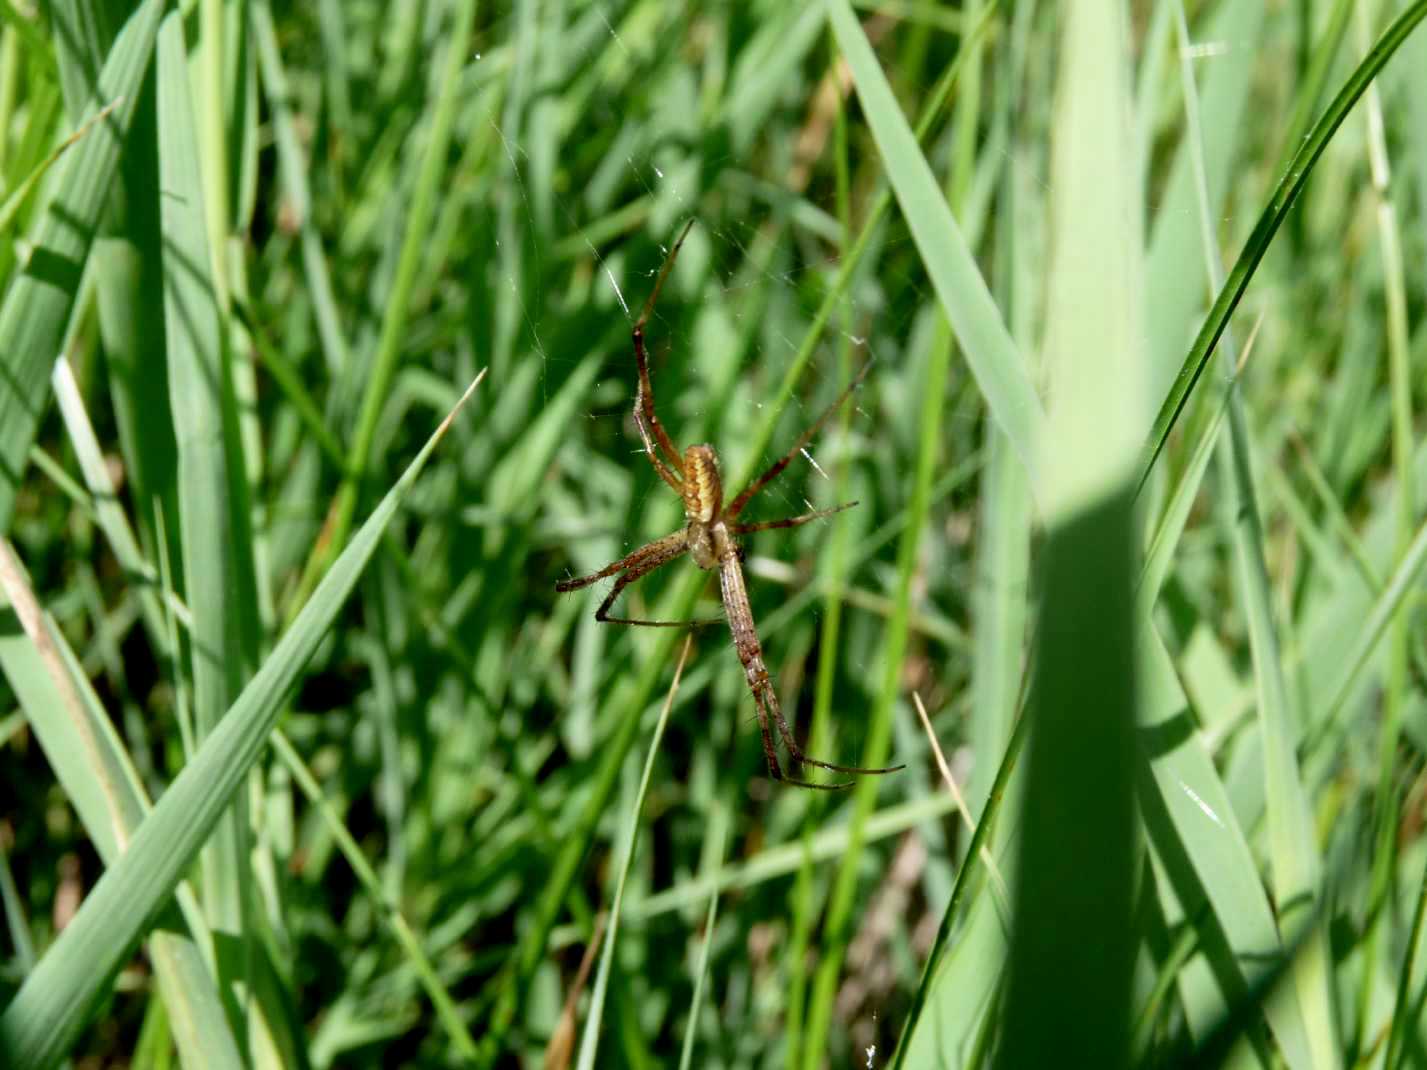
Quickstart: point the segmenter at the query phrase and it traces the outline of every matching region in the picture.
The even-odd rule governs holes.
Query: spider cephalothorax
[[[659,627],[684,627],[696,622],[639,620],[609,616],[609,611],[621,591],[637,579],[687,552],[699,568],[719,570],[721,598],[732,636],[754,698],[768,767],[772,778],[808,788],[837,789],[850,783],[818,784],[785,776],[778,761],[769,724],[772,720],[795,762],[849,774],[883,774],[904,767],[866,768],[833,764],[809,757],[801,750],[782,712],[763,660],[740,563],[739,535],[769,529],[793,527],[852,507],[856,502],[780,520],[740,525],[737,518],[750,499],[789,464],[861,381],[864,370],[798,440],[787,453],[725,506],[716,451],[709,445],[691,445],[682,454],[656,417],[643,332],[664,282],[688,230],[687,224],[661,269],[647,303],[632,332],[638,376],[634,416],[647,455],[656,472],[683,500],[687,522],[685,528],[648,544],[592,575],[556,583],[556,591],[571,591],[615,575],[614,587],[595,612],[597,621]]]

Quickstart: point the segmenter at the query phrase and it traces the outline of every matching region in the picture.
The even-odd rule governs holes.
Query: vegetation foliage
[[[5,0],[0,14],[0,850],[0,1065],[650,1067],[1218,1065],[1399,1067],[1427,1063],[1422,920],[1427,902],[1427,664],[1420,639],[1427,449],[1415,439],[1427,386],[1427,0],[746,1],[536,0],[527,3],[222,0]],[[742,518],[758,522],[858,502],[814,524],[748,536],[743,567],[773,685],[807,752],[842,764],[907,768],[824,793],[767,780],[751,696],[725,627],[627,630],[593,619],[607,588],[554,592],[684,522],[635,435],[632,328],[676,234],[694,220],[647,331],[661,420],[679,444],[714,443],[735,494],[866,369],[849,403]],[[685,560],[628,588],[622,616],[717,617],[717,585]]]

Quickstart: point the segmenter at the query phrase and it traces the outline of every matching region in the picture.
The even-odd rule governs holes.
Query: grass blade
[[[686,638],[675,668],[669,691],[650,739],[649,748],[638,788],[627,824],[623,857],[617,878],[604,941],[581,1044],[577,1065],[578,1070],[595,1070],[601,1024],[617,940],[623,897],[638,840],[640,819],[656,756],[692,645],[693,637],[690,632]]]
[[[387,526],[460,407],[443,422],[334,563],[296,619],[231,708],[139,828],[122,857],[103,876],[0,1017],[0,1053],[10,1065],[50,1067],[65,1055],[111,978],[158,909],[164,905],[265,747],[290,691],[364,569]],[[463,404],[479,381],[479,376],[462,398]]]
[[[1372,81],[1427,14],[1427,0],[1416,0],[1392,23],[1349,78],[1287,165],[1269,202],[1219,292],[1183,364],[1159,410],[1149,436],[1139,482],[1141,487],[1154,467],[1179,416],[1250,281],[1334,133]]]
[[[1030,725],[1009,964],[997,1067],[1068,1065],[1128,1066],[1133,965],[1138,936],[1132,915],[1132,887],[1139,860],[1134,834],[1134,734],[1141,705],[1133,586],[1137,531],[1130,488],[1149,386],[1142,356],[1142,239],[1138,209],[1143,193],[1133,131],[1126,8],[1115,0],[1084,0],[1063,11],[1050,177],[1053,227],[1048,285],[1045,362],[1050,408],[1040,491],[1048,531],[1039,561],[1041,599],[1027,719]]]
[[[1033,495],[1042,495],[1038,454],[1043,437],[1044,411],[1026,372],[1027,366],[1010,335],[946,201],[866,37],[847,0],[828,0],[829,19],[848,64],[870,127],[884,161],[887,174],[945,314],[994,417],[1003,429],[1028,473]]]
[[[1254,480],[1248,421],[1242,393],[1234,388],[1235,359],[1231,343],[1220,352],[1226,378],[1231,380],[1228,402],[1228,434],[1219,439],[1218,461],[1222,482],[1230,491],[1223,500],[1221,517],[1235,547],[1237,588],[1246,615],[1258,698],[1257,711],[1264,747],[1270,854],[1282,935],[1288,945],[1297,946],[1300,923],[1314,926],[1292,967],[1293,989],[1276,993],[1270,1002],[1296,1000],[1305,1025],[1312,1065],[1326,1068],[1336,1064],[1336,1046],[1325,928],[1315,919],[1320,863],[1309,802],[1295,752],[1297,729],[1281,658],[1281,647],[1265,554],[1265,534]],[[1190,40],[1181,2],[1177,11],[1185,91],[1188,146],[1195,168],[1204,264],[1211,290],[1220,288],[1220,265],[1201,153],[1197,94],[1189,61]]]
[[[185,599],[193,615],[191,631],[193,709],[199,742],[214,730],[251,673],[259,633],[247,504],[248,496],[235,423],[236,409],[222,335],[217,283],[213,275],[198,138],[191,101],[188,61],[181,15],[174,11],[165,18],[158,39],[159,176],[167,195],[160,199],[163,236],[164,296],[169,392],[177,447],[180,532]],[[227,815],[203,854],[202,877],[204,905],[216,933],[241,949],[251,928],[245,921],[244,891],[251,883],[246,805],[239,804]],[[252,950],[219,960],[223,985],[243,984]]]
[[[90,246],[107,199],[123,141],[137,105],[140,86],[153,52],[163,0],[149,0],[137,9],[116,40],[99,78],[95,110],[119,102],[107,119],[61,160],[57,191],[31,237],[33,247],[21,275],[11,284],[0,307],[0,429],[0,534],[9,530],[15,499],[47,395],[50,370],[66,329]]]

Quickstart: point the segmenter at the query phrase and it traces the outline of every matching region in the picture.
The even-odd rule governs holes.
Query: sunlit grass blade
[[[331,567],[309,601],[234,704],[139,827],[123,856],[108,870],[85,899],[83,905],[0,1016],[0,1053],[13,1065],[48,1067],[64,1056],[113,975],[157,911],[168,899],[263,750],[291,689],[360,576],[384,532],[456,413],[452,413],[440,426]],[[479,378],[462,398],[468,398]]]

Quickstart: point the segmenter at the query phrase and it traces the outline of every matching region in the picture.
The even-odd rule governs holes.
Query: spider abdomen
[[[711,523],[722,509],[722,486],[716,454],[713,448],[707,445],[696,445],[686,448],[684,456],[684,477],[682,489],[687,519],[691,522]]]

